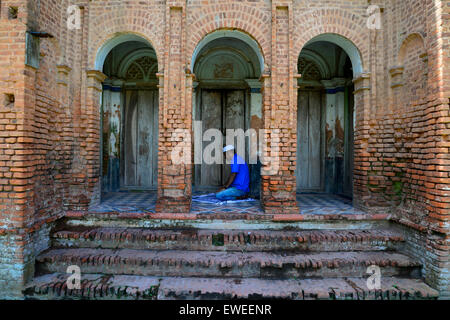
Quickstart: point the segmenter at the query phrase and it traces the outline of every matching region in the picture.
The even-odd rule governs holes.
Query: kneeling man
[[[230,145],[223,148],[223,152],[225,153],[225,158],[227,159],[227,163],[230,163],[231,169],[231,174],[228,181],[225,185],[216,195],[217,198],[222,201],[233,200],[246,196],[250,192],[249,184],[250,182],[249,169],[244,159],[241,158],[235,151],[234,146]]]

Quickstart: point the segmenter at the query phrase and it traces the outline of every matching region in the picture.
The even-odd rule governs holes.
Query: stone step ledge
[[[127,219],[168,220],[253,220],[262,221],[285,222],[320,221],[370,221],[389,220],[392,214],[386,213],[378,213],[374,214],[368,213],[342,214],[265,214],[243,213],[232,213],[234,212],[224,213],[199,214],[193,213],[163,213],[141,212],[122,212],[118,211],[108,212],[84,211],[67,211],[64,217],[71,219],[106,219],[110,220]]]
[[[68,299],[115,300],[162,300],[185,299],[193,300],[212,299],[283,299],[306,300],[401,300],[434,299],[438,298],[438,292],[427,285],[420,279],[411,279],[391,277],[382,277],[381,288],[377,290],[368,290],[365,278],[321,279],[290,280],[242,279],[210,278],[154,277],[119,275],[89,274],[82,277],[80,289],[68,289],[67,284],[68,274],[54,273],[37,277],[26,287],[24,294],[27,299]]]
[[[246,230],[201,230],[191,229],[179,230],[175,229],[161,230],[142,228],[110,228],[82,227],[74,228],[66,227],[62,230],[52,233],[53,247],[105,248],[109,249],[118,248],[163,250],[172,249],[178,250],[247,251],[298,250],[344,251],[367,250],[395,250],[404,240],[402,234],[389,229],[375,230],[330,230],[298,231]]]
[[[396,252],[382,251],[336,252],[286,253],[262,252],[232,252],[210,251],[158,250],[105,249],[77,248],[75,249],[51,249],[37,257],[37,270],[42,273],[57,272],[66,272],[68,266],[75,265],[80,267],[82,273],[124,274],[150,276],[238,277],[247,278],[287,278],[296,277],[300,278],[321,277],[360,277],[366,274],[368,265],[379,265],[383,276],[406,276],[419,277],[421,264],[417,261],[405,255]]]

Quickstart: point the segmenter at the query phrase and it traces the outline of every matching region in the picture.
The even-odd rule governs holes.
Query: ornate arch
[[[242,76],[245,78],[253,78],[253,68],[251,63],[247,62],[245,58],[239,53],[232,49],[226,52],[222,50],[215,51],[208,54],[204,57],[200,57],[196,63],[193,71],[198,79],[202,79],[203,66],[207,65],[209,61],[219,56],[223,57],[225,56],[232,60],[235,65],[239,66],[239,69],[243,71],[244,75]],[[221,77],[233,77],[232,74],[227,75],[225,74]]]
[[[135,41],[144,43],[153,48],[152,44],[146,39],[138,35],[131,33],[122,33],[111,38],[102,45],[98,50],[95,61],[95,70],[102,71],[105,60],[108,55],[114,48],[123,43],[130,41]],[[157,56],[152,49],[152,54],[158,62]]]
[[[217,30],[211,33],[210,33],[203,38],[197,45],[192,54],[190,66],[191,64],[192,69],[195,69],[195,64],[200,53],[205,46],[211,42],[217,39],[224,38],[234,38],[242,41],[248,45],[254,52],[257,56],[259,61],[259,66],[261,73],[264,71],[264,65],[265,65],[263,52],[262,52],[260,47],[256,40],[242,31],[234,30]]]
[[[412,33],[408,35],[407,35],[401,43],[401,44],[397,57],[397,61],[398,65],[402,66],[404,63],[405,57],[407,53],[407,51],[410,46],[411,43],[421,49],[421,54],[427,53],[426,52],[425,43],[424,39],[420,33]]]
[[[239,32],[246,35],[256,43],[263,59],[262,60],[266,62],[270,62],[271,44],[271,17],[270,12],[261,10],[253,6],[240,3],[235,3],[228,5],[221,5],[220,3],[207,6],[189,16],[189,24],[193,32],[189,35],[187,43],[187,57],[192,57],[200,42],[208,35],[217,31],[224,30]],[[193,69],[193,64],[189,66]]]
[[[121,62],[119,66],[118,76],[123,79],[142,80],[147,81],[150,79],[156,79],[156,75],[155,75],[158,70],[158,63],[155,52],[149,48],[144,48],[133,52],[126,56]]]
[[[96,17],[95,21],[92,22],[91,33],[98,36],[92,40],[89,46],[88,61],[89,69],[101,71],[105,59],[110,50],[119,44],[130,40],[143,42],[149,45],[155,50],[158,62],[159,68],[163,68],[163,64],[162,57],[164,57],[164,11],[162,10],[161,14],[155,14],[155,11],[149,12],[138,10],[123,10],[118,9],[111,10],[104,14]]]
[[[322,78],[321,72],[315,62],[312,62],[305,59],[305,66],[301,72],[302,76],[301,80],[312,81],[319,81],[324,78]],[[305,58],[300,58],[303,59]]]
[[[308,71],[316,73],[319,72],[322,79],[329,79],[331,74],[329,65],[322,56],[318,54],[311,50],[304,48],[300,54],[298,62],[298,73],[305,75]]]
[[[308,10],[298,14],[294,14],[295,25],[297,29],[294,33],[294,42],[293,51],[299,56],[305,46],[316,41],[327,41],[335,44],[341,47],[351,59],[354,73],[354,78],[365,71],[365,61],[368,61],[369,53],[368,40],[366,34],[357,31],[366,28],[365,20],[362,16],[344,11],[336,8],[337,9],[324,9]]]
[[[363,73],[363,67],[361,55],[357,47],[349,40],[337,34],[331,34],[325,33],[327,34],[321,34],[308,41],[305,46],[312,43],[322,41],[329,42],[334,44],[342,48],[347,54],[349,56],[352,63],[354,76],[356,76]]]
[[[403,41],[398,53],[397,62],[398,63],[397,72],[393,72],[392,75],[395,80],[400,81],[401,93],[403,97],[401,101],[407,105],[416,104],[425,97],[427,88],[428,76],[428,59],[423,37],[418,33],[411,33]]]

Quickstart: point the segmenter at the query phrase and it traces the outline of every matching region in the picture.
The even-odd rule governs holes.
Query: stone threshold
[[[121,227],[162,228],[183,228],[240,230],[241,229],[265,229],[269,230],[292,229],[304,230],[315,229],[373,229],[389,225],[391,214],[350,214],[340,215],[336,214],[330,215],[279,214],[235,214],[231,213],[223,214],[203,214],[159,213],[113,212],[67,211],[66,216],[67,224],[73,226]]]
[[[25,298],[30,299],[61,299],[118,300],[161,300],[184,299],[194,300],[213,299],[274,299],[315,300],[407,300],[434,299],[438,298],[438,292],[428,286],[421,279],[409,279],[393,277],[384,277],[379,290],[367,290],[366,279],[362,278],[337,278],[289,280],[273,280],[245,278],[228,279],[214,278],[154,277],[147,276],[88,274],[82,278],[81,288],[71,290],[66,287],[68,274],[52,273],[35,278],[25,289]]]
[[[360,214],[277,214],[255,214],[229,213],[198,214],[192,213],[152,213],[130,212],[101,212],[79,211],[67,211],[65,216],[68,218],[91,218],[124,219],[138,219],[161,220],[242,220],[260,220],[277,222],[314,221],[362,221],[366,220],[371,221],[389,220],[392,215],[387,213],[383,214],[381,213],[373,214],[366,213]]]

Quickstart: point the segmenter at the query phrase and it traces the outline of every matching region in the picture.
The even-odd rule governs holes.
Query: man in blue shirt
[[[244,159],[235,153],[235,149],[233,145],[229,145],[223,148],[223,152],[225,153],[225,157],[228,161],[226,162],[230,163],[231,169],[231,174],[225,186],[215,195],[220,201],[235,200],[248,194],[250,190],[249,186],[250,180],[249,169]]]

